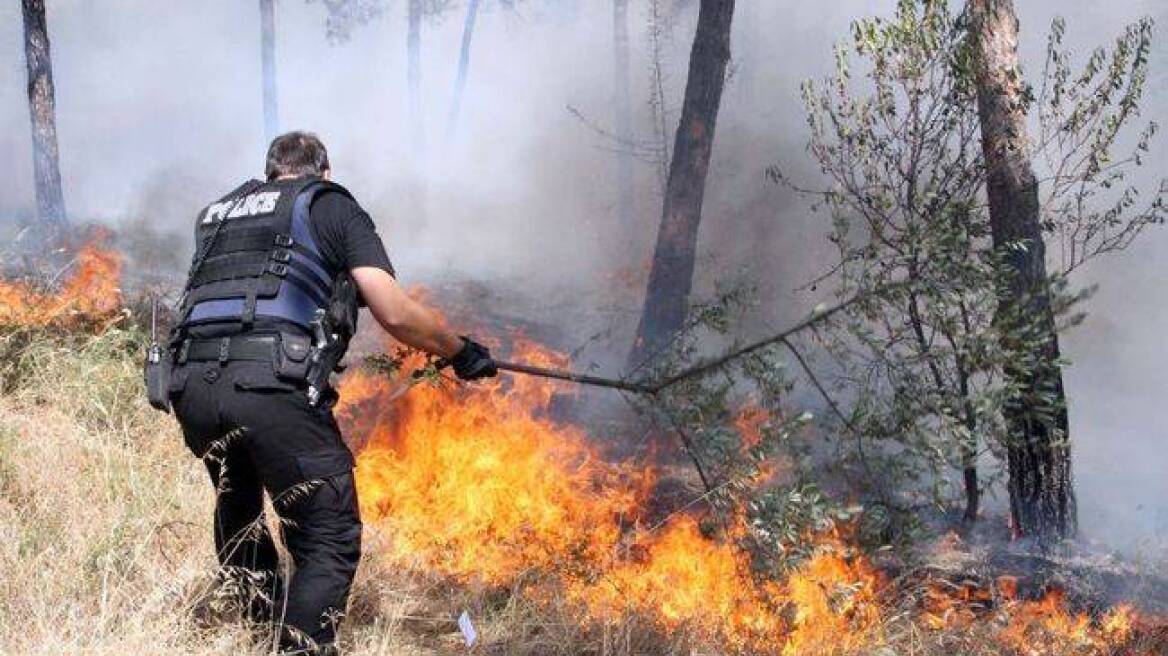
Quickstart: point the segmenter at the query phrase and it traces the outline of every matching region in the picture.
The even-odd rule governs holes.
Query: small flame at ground
[[[1039,601],[1006,601],[1004,611],[1009,620],[997,637],[1005,645],[1026,656],[1062,656],[1070,654],[1085,654],[1108,653],[1111,648],[1127,642],[1134,630],[1136,618],[1134,609],[1126,605],[1121,605],[1094,619],[1086,613],[1069,611],[1063,591],[1056,589],[1048,591]]]
[[[1120,605],[1098,616],[1072,611],[1063,590],[1053,587],[1036,600],[1021,600],[1017,598],[1018,578],[1010,576],[1001,576],[990,586],[971,580],[956,584],[943,581],[931,581],[924,599],[924,619],[927,625],[936,630],[965,629],[979,622],[987,625],[996,641],[1013,652],[1025,656],[1059,656],[1109,654],[1132,639],[1142,618],[1131,605]],[[1125,654],[1153,654],[1130,648]]]
[[[122,301],[119,283],[122,261],[120,254],[103,246],[103,239],[98,237],[80,249],[70,267],[71,272],[55,293],[43,292],[26,283],[0,281],[0,326],[32,328],[51,326],[72,327],[109,317],[119,309]]]

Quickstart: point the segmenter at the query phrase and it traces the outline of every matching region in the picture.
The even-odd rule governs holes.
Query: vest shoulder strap
[[[313,261],[323,269],[327,270],[330,277],[336,274],[324,261],[318,245],[312,233],[310,212],[312,204],[318,197],[327,192],[333,191],[341,194],[355,202],[353,195],[341,185],[328,181],[318,179],[300,190],[296,198],[290,217],[291,224],[287,233],[294,241],[293,248]]]
[[[345,187],[330,181],[317,179],[298,190],[291,218],[295,221],[301,221],[306,228],[310,217],[309,213],[313,202],[324,193],[331,191],[339,193],[355,202],[355,198]]]
[[[333,191],[341,194],[355,201],[354,195],[343,186],[337,183],[327,180],[318,180],[310,187],[314,198],[327,191]]]

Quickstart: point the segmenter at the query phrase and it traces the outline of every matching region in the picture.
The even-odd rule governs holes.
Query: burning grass
[[[369,433],[368,441],[359,454],[357,471],[363,519],[384,524],[394,536],[390,549],[393,558],[412,567],[427,568],[465,580],[473,579],[492,584],[508,582],[524,571],[555,566],[568,553],[583,561],[600,560],[621,534],[615,518],[632,513],[648,490],[653,471],[606,463],[588,443],[582,430],[559,426],[543,415],[551,398],[551,387],[529,379],[493,381],[460,399],[448,390],[421,384],[383,413],[379,401],[390,396],[391,383],[359,375],[346,380],[341,396],[357,399],[340,410],[352,432]]]
[[[351,432],[368,436],[357,461],[363,518],[384,539],[377,555],[391,566],[441,577],[472,589],[503,590],[510,599],[520,595],[539,612],[553,612],[588,637],[566,653],[592,652],[584,646],[631,625],[653,638],[648,653],[683,653],[694,648],[704,653],[867,655],[883,648],[895,650],[912,635],[940,645],[976,635],[986,643],[974,653],[1019,655],[1157,653],[1138,646],[1135,612],[1126,606],[1095,615],[1074,612],[1055,592],[1035,602],[1002,596],[1002,592],[930,586],[924,596],[901,595],[905,583],[887,580],[867,559],[833,532],[809,536],[811,556],[776,579],[758,573],[746,546],[747,523],[737,515],[715,536],[704,530],[697,515],[682,512],[661,523],[646,527],[647,508],[658,473],[652,464],[609,460],[592,444],[580,427],[554,421],[549,405],[558,385],[531,378],[504,378],[475,386],[421,385],[405,396],[399,393],[409,382],[358,372],[346,379],[340,416]],[[746,445],[756,443],[762,410],[749,406],[734,417]],[[558,366],[557,355],[529,344],[521,346],[520,359]]]
[[[12,282],[0,281],[0,329],[25,328],[46,328],[73,329],[110,319],[123,307],[119,283],[122,261],[121,254],[104,246],[107,236],[100,233],[79,250],[67,267],[64,280],[57,289],[49,290],[30,281]]]

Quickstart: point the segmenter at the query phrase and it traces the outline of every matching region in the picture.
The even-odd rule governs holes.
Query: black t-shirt
[[[375,267],[396,275],[383,243],[369,214],[363,210],[357,202],[341,193],[333,191],[325,191],[314,199],[309,214],[309,223],[312,234],[327,264],[339,271],[348,271],[358,267]],[[240,332],[238,323],[221,323],[190,327],[188,332],[193,338],[214,338],[236,334]],[[252,332],[299,331],[304,329],[287,322],[268,319],[261,316],[253,323]]]
[[[394,276],[395,273],[382,241],[370,216],[353,199],[334,191],[326,191],[315,198],[310,209],[310,228],[326,262],[335,269],[347,271],[357,267],[373,267],[382,269]]]

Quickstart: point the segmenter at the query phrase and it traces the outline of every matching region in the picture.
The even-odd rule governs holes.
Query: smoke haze
[[[405,282],[470,279],[542,300],[544,313],[578,340],[607,325],[615,329],[605,348],[623,357],[635,322],[660,210],[660,181],[655,163],[637,161],[635,221],[626,226],[616,210],[615,144],[590,126],[612,131],[613,77],[611,2],[517,2],[514,13],[488,0],[480,12],[460,121],[452,135],[446,131],[465,9],[460,5],[423,25],[422,100],[425,116],[425,155],[416,155],[407,108],[404,2],[396,2],[341,44],[327,41],[322,3],[282,0],[277,9],[277,66],[281,128],[316,130],[328,144],[336,179],[350,188],[373,215]],[[73,221],[155,226],[184,259],[190,251],[190,224],[199,208],[243,179],[262,174],[263,154],[258,3],[222,0],[176,3],[139,0],[49,0],[48,8],[66,208]],[[777,326],[805,313],[818,299],[795,289],[822,271],[827,219],[763,178],[766,166],[780,162],[788,172],[810,176],[799,81],[829,73],[832,45],[859,15],[892,12],[894,1],[844,0],[818,3],[739,0],[729,81],[723,99],[700,239],[698,294],[709,293],[718,279],[747,267],[758,279],[765,305],[760,321]],[[1094,266],[1077,283],[1101,283],[1086,324],[1063,339],[1074,365],[1067,372],[1083,532],[1121,548],[1168,531],[1168,431],[1156,411],[1168,386],[1168,354],[1161,335],[1168,322],[1168,232],[1146,234],[1130,251]],[[8,166],[0,197],[0,230],[34,212],[21,16],[17,2],[0,7],[0,149]],[[1068,21],[1068,41],[1081,53],[1106,42],[1142,14],[1168,19],[1163,1],[1096,2],[1019,2],[1027,73],[1037,74],[1048,26],[1056,11]],[[697,3],[661,1],[664,98],[670,145],[680,106]],[[630,14],[634,123],[637,139],[653,140],[648,2],[633,0]],[[1160,29],[1154,46],[1153,81],[1143,118],[1166,123],[1168,53]],[[1162,177],[1167,144],[1161,139],[1150,168]]]

